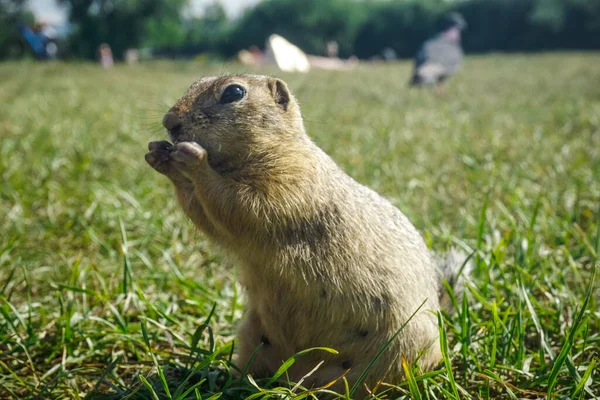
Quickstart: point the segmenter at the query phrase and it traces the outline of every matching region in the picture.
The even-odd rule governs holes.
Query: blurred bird
[[[461,31],[465,29],[467,25],[463,17],[458,13],[453,12],[447,15],[442,22],[441,31],[434,37],[426,41],[421,47],[415,58],[415,63],[413,76],[410,83],[411,86],[434,85],[440,84],[459,70],[462,62],[463,54],[460,41],[461,39]]]

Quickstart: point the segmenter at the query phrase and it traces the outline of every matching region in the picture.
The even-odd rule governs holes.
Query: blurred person
[[[326,51],[327,57],[332,58],[338,58],[339,52],[339,46],[337,41],[333,40],[326,43]]]
[[[261,66],[265,64],[265,56],[261,50],[255,45],[251,45],[248,50],[244,49],[238,52],[238,59],[242,64],[250,66]]]
[[[431,86],[436,85],[439,93],[440,90],[439,85],[460,69],[463,57],[463,51],[461,45],[461,32],[465,29],[467,25],[463,17],[458,13],[453,12],[447,15],[442,21],[441,31],[435,36],[427,41],[422,45],[415,58],[413,75],[409,85],[414,86],[420,86],[424,85]]]
[[[139,63],[139,53],[138,49],[132,48],[128,48],[124,53],[124,58],[127,64],[130,65],[134,65]]]
[[[21,36],[37,58],[41,60],[51,60],[57,58],[58,52],[58,47],[56,43],[56,30],[44,22],[37,22],[31,27],[23,23],[18,23],[17,27]],[[16,43],[16,55],[22,55],[25,50],[22,44]]]
[[[397,54],[394,49],[390,48],[391,47],[387,47],[381,52],[382,56],[385,61],[393,61],[397,60]]]
[[[105,43],[104,43],[100,45],[98,50],[100,63],[105,69],[110,68],[114,65],[113,54],[112,56],[112,51],[109,45]]]

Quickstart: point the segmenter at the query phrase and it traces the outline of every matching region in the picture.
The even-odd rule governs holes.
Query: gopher
[[[277,78],[244,74],[204,78],[194,83],[162,119],[172,142],[151,142],[145,158],[152,167],[173,182],[178,202],[194,224],[229,255],[239,267],[240,281],[247,291],[247,310],[238,330],[237,365],[257,378],[272,375],[285,360],[302,350],[315,347],[328,347],[337,350],[337,354],[315,350],[302,355],[288,371],[288,378],[307,387],[317,387],[328,384],[344,375],[352,386],[377,354],[402,326],[407,324],[369,370],[361,390],[383,381],[397,383],[403,378],[402,357],[427,369],[441,361],[436,313],[445,294],[442,277],[460,286],[456,276],[465,259],[454,253],[437,263],[415,228],[403,214],[387,200],[349,177],[306,134],[299,106],[285,83]],[[318,369],[306,377],[319,364]]]

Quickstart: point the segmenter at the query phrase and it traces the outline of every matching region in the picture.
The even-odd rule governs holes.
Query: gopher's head
[[[282,145],[304,134],[304,130],[299,108],[284,81],[272,77],[249,75],[229,75],[216,77],[206,77],[196,81],[168,112],[163,119],[163,124],[173,142],[195,141],[207,150],[209,163],[217,170],[231,170],[239,168],[256,157],[265,157],[273,147]]]

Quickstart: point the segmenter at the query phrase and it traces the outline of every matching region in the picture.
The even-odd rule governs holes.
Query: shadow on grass
[[[115,383],[103,378],[94,390],[85,397],[86,400],[110,400],[125,399],[136,400],[177,399],[242,399],[259,392],[247,379],[232,375],[226,368],[211,366],[202,369],[194,368],[188,368],[178,365],[168,364],[159,372],[155,372],[146,378],[139,374],[133,379],[134,383],[127,387],[119,387]]]

